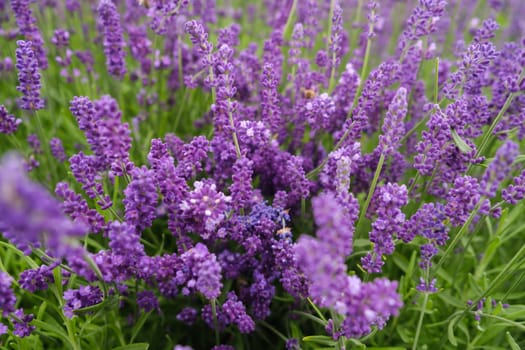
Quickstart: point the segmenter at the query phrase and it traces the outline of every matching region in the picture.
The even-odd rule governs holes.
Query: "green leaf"
[[[507,331],[506,333],[506,337],[507,341],[509,344],[511,348],[511,350],[521,350],[520,346],[518,345],[510,333],[510,332]]]
[[[75,314],[80,315],[97,311],[101,309],[105,310],[110,311],[114,309],[118,306],[119,302],[119,298],[115,296],[109,296],[103,301],[101,303],[86,307],[79,309],[73,311]]]
[[[488,245],[486,250],[480,263],[479,263],[475,273],[475,280],[479,280],[489,263],[492,259],[496,251],[501,244],[501,239],[499,236],[495,236],[492,240]]]
[[[329,346],[334,346],[336,343],[331,337],[327,336],[318,335],[316,336],[307,336],[302,339],[305,342],[311,342]]]
[[[456,130],[452,129],[451,131],[452,137],[456,145],[460,151],[464,153],[468,153],[472,151],[472,148],[457,134]]]
[[[515,164],[525,162],[525,155],[518,155],[514,160],[513,164]]]
[[[326,326],[327,322],[315,316],[308,313],[303,312],[299,311],[294,311],[294,313],[298,314],[315,322],[323,326],[323,327]]]
[[[149,344],[147,343],[136,343],[134,344],[130,344],[117,347],[113,348],[112,350],[146,350],[149,348]]]
[[[448,324],[448,328],[447,333],[449,342],[454,346],[456,346],[458,345],[457,340],[454,334],[454,329],[455,323],[456,322],[452,321]]]

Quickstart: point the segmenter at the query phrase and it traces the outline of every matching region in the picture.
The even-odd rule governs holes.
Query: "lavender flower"
[[[114,3],[110,0],[101,0],[98,7],[98,12],[104,28],[104,52],[106,56],[106,64],[110,74],[119,78],[123,78],[126,73],[126,67],[125,60],[126,52],[124,48],[125,44],[123,37],[123,31],[120,22],[120,16]]]
[[[36,328],[36,327],[29,324],[34,318],[33,314],[25,314],[23,309],[18,309],[12,314],[11,318],[14,326],[13,334],[21,338],[29,336]]]
[[[489,197],[495,197],[497,191],[501,182],[505,179],[512,169],[511,166],[515,158],[519,152],[519,146],[515,143],[511,141],[507,141],[497,151],[494,161],[488,167],[481,180],[480,185],[483,191],[483,195]]]
[[[23,271],[20,275],[19,283],[20,287],[32,293],[38,290],[45,290],[48,288],[49,284],[54,282],[53,268],[46,265],[43,265],[35,269],[31,269]]]
[[[206,246],[199,242],[195,247],[189,250],[181,256],[181,260],[182,266],[185,266],[184,270],[177,271],[176,279],[179,284],[184,284],[183,294],[187,295],[195,290],[201,293],[208,299],[212,299],[217,298],[220,294],[222,286],[221,277],[221,267],[216,258],[215,254],[209,252]]]
[[[352,253],[354,225],[354,223],[357,218],[358,212],[358,202],[352,197],[344,201],[339,199],[332,193],[326,192],[312,199],[312,205],[314,213],[314,219],[318,228],[316,234],[319,240],[325,244],[331,251],[330,256],[336,256],[344,258]]]
[[[401,139],[405,132],[403,120],[407,112],[407,92],[405,88],[402,87],[397,90],[396,94],[388,108],[388,109],[382,128],[383,134],[380,135],[378,148],[382,154],[389,155],[393,154],[399,148]]]
[[[255,329],[255,324],[252,318],[246,313],[246,309],[243,303],[238,300],[237,296],[232,292],[227,293],[227,300],[222,306],[219,315],[221,322],[226,325],[231,324],[236,324],[239,329],[240,333],[252,333]]]
[[[230,188],[231,191],[232,205],[234,208],[239,209],[244,208],[251,203],[254,197],[251,181],[253,172],[252,168],[254,163],[244,157],[239,159],[238,159],[234,165],[233,170],[234,173],[232,177],[233,182]]]
[[[23,94],[23,97],[19,99],[19,105],[22,109],[35,111],[44,108],[44,101],[40,96],[40,88],[41,88],[39,68],[35,55],[32,49],[32,45],[31,41],[25,41],[19,40],[17,42],[16,57],[17,61],[16,66],[18,70],[18,76],[19,84],[16,89]]]
[[[502,198],[507,202],[514,205],[516,204],[525,197],[525,169],[521,174],[513,179],[513,184],[510,185],[502,191]]]
[[[145,312],[149,312],[153,310],[159,310],[159,306],[157,297],[155,295],[152,291],[144,291],[137,293],[137,305],[138,305],[140,309],[144,310]]]
[[[11,6],[15,15],[17,26],[19,27],[20,31],[25,37],[28,42],[32,42],[32,46],[30,47],[36,57],[37,64],[35,64],[35,68],[39,68],[44,70],[48,67],[48,63],[44,46],[44,42],[41,34],[36,24],[36,20],[29,6],[35,0],[11,0]]]
[[[196,321],[197,315],[197,310],[193,308],[189,307],[185,307],[177,314],[176,318],[180,321],[187,325],[191,325]]]
[[[55,159],[62,163],[66,161],[68,158],[66,154],[65,153],[62,142],[59,138],[52,138],[50,141],[50,146],[51,152]]]
[[[11,285],[13,281],[12,277],[4,271],[0,271],[0,308],[1,312],[0,316],[6,316],[10,313],[15,311],[16,298],[14,292],[11,288]]]
[[[0,133],[7,134],[11,134],[15,133],[22,121],[21,119],[17,119],[14,115],[8,114],[8,112],[4,105],[0,105]]]
[[[169,0],[167,1],[154,1],[153,5],[149,8],[148,15],[151,19],[150,25],[153,31],[160,35],[165,35],[167,31],[174,23],[178,15],[189,5],[189,0]]]
[[[70,36],[69,32],[65,29],[56,29],[51,40],[53,44],[57,46],[57,48],[64,48],[69,46],[69,42]]]
[[[125,198],[123,201],[125,208],[125,216],[126,222],[133,226],[135,226],[138,232],[140,232],[151,225],[156,215],[157,197],[157,190],[154,181],[154,172],[144,167],[139,168],[134,168],[131,172],[132,180],[124,192]]]
[[[373,253],[368,253],[362,260],[363,267],[370,273],[380,272],[383,264],[382,256],[392,254],[394,250],[394,237],[404,235],[399,233],[403,228],[405,220],[405,216],[400,208],[407,204],[408,199],[406,186],[389,183],[378,188],[372,203],[372,207],[377,208],[377,212],[378,218],[373,222],[370,234],[370,241],[374,244]]]
[[[43,238],[47,243],[46,248],[53,252],[55,256],[63,256],[67,247],[66,238],[85,234],[86,227],[78,222],[74,223],[63,215],[58,202],[43,188],[29,180],[25,174],[20,160],[15,156],[11,154],[5,157],[0,165],[0,211],[4,214],[0,220],[0,226],[4,232],[4,236],[10,240],[24,251],[29,252],[31,246],[39,246]]]
[[[64,309],[64,315],[69,318],[72,318],[74,315],[74,311],[83,308],[97,304],[102,302],[102,294],[101,290],[97,287],[89,286],[81,286],[77,289],[70,289],[65,291],[63,297],[65,302]]]
[[[217,192],[215,183],[196,181],[194,184],[195,189],[188,194],[188,198],[183,200],[179,205],[183,215],[192,221],[191,225],[195,227],[197,231],[205,239],[209,238],[216,229],[219,224],[224,220],[226,212],[229,208],[229,204],[231,201],[231,197],[225,195],[221,192]]]
[[[457,178],[454,183],[454,187],[449,192],[447,196],[447,203],[445,209],[446,214],[450,219],[452,225],[457,226],[463,225],[480,201],[482,195],[482,191],[478,180],[469,176],[463,176]]]

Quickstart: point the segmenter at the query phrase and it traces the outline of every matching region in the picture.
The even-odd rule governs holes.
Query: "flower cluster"
[[[513,313],[484,318],[481,309],[493,292],[522,306],[521,281],[503,282],[523,261],[519,232],[523,226],[521,201],[525,198],[524,144],[525,136],[525,30],[523,1],[369,0],[288,0],[240,1],[186,0],[10,1],[0,1],[0,233],[0,313],[0,344],[25,348],[142,347],[134,342],[148,342],[151,348],[298,348],[360,346],[445,347],[440,333],[447,331],[453,347],[501,348],[501,337],[480,336],[464,316],[474,314],[480,329],[520,326]],[[478,309],[459,307],[474,299]],[[279,343],[263,343],[277,334]],[[458,339],[457,325],[467,339]],[[450,320],[446,331],[441,318]]]

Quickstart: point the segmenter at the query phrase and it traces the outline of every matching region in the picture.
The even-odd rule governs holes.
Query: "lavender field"
[[[367,349],[372,350],[433,349],[525,349],[525,0],[0,0],[0,349],[137,350]]]

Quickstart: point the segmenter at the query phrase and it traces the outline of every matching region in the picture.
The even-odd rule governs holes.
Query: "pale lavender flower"
[[[49,194],[44,188],[28,179],[23,169],[21,160],[12,154],[5,156],[0,166],[0,211],[4,214],[0,219],[0,226],[5,236],[24,251],[29,252],[31,246],[38,246],[43,239],[47,242],[46,248],[51,251],[57,256],[62,256],[67,248],[66,239],[85,234],[86,228],[83,224],[69,220],[62,212],[58,201]]]
[[[405,130],[403,119],[405,118],[407,111],[407,90],[401,86],[397,91],[395,96],[389,106],[382,128],[383,133],[379,138],[379,144],[378,148],[383,155],[390,155],[397,151],[400,145],[401,138],[404,136]]]

